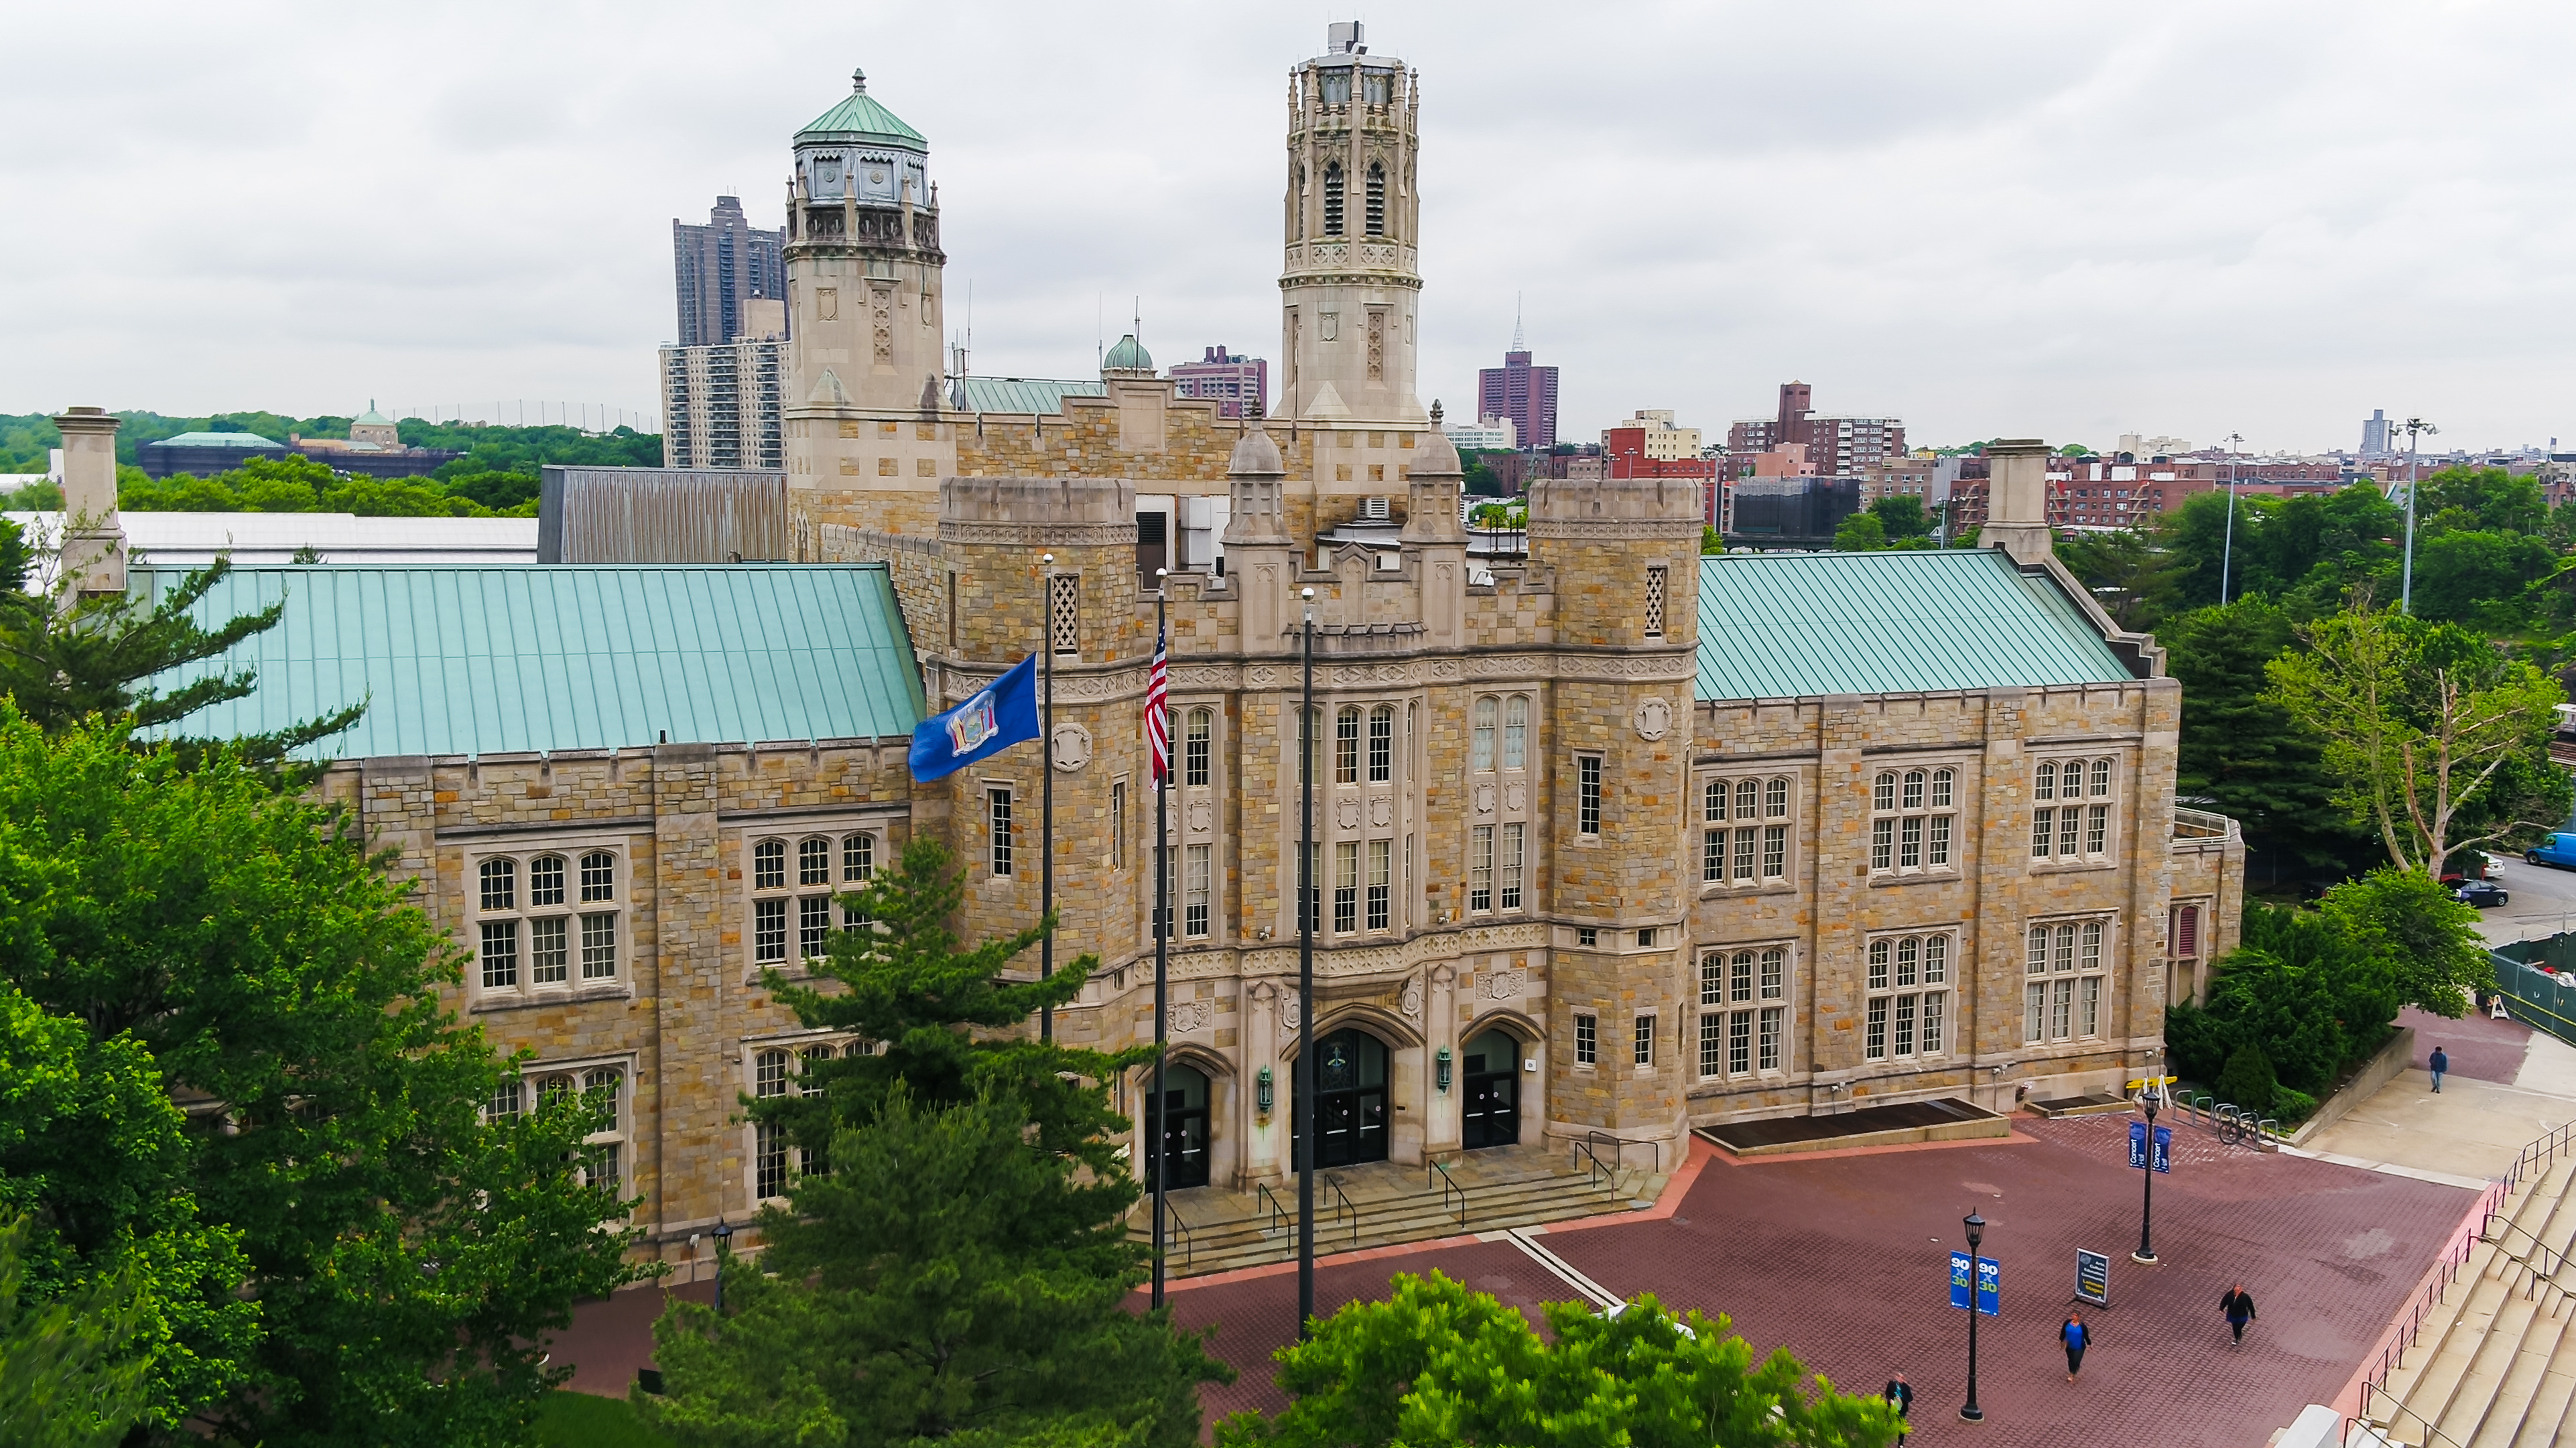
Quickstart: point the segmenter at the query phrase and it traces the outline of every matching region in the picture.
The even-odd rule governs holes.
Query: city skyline
[[[2570,104],[2517,79],[2571,22],[2538,8],[2416,23],[2394,7],[2240,14],[2192,5],[2137,22],[2000,5],[1930,18],[1897,7],[1847,31],[1836,80],[1755,62],[1798,41],[1795,18],[1731,9],[1668,22],[1642,47],[1632,27],[1554,28],[1546,48],[1513,44],[1542,13],[1410,6],[1370,14],[1370,40],[1441,80],[1427,86],[1422,388],[1460,414],[1525,306],[1530,349],[1564,369],[1561,434],[1580,439],[1644,406],[1711,430],[1766,411],[1778,377],[1802,377],[1934,444],[2031,433],[2107,448],[2121,432],[2243,437],[2258,450],[2354,449],[2371,408],[2440,422],[2442,447],[2514,447],[2576,430],[2559,412],[2571,368],[2547,346],[2572,298],[2541,240],[2572,225],[2546,144]],[[23,146],[0,163],[34,223],[0,235],[0,298],[19,344],[0,366],[0,411],[48,410],[78,398],[165,411],[344,408],[355,378],[380,396],[565,396],[649,409],[655,345],[672,337],[667,227],[718,191],[741,195],[752,226],[778,224],[776,138],[859,65],[940,154],[957,331],[972,287],[977,374],[1081,377],[1139,307],[1149,347],[1178,358],[1221,336],[1251,357],[1278,357],[1276,297],[1242,279],[1275,270],[1277,65],[1316,48],[1307,18],[1209,28],[1171,12],[1166,67],[1119,64],[1124,40],[1053,12],[938,18],[896,44],[826,20],[777,64],[706,73],[676,6],[616,30],[522,15],[517,50],[479,50],[394,92],[364,86],[356,57],[402,41],[399,22],[360,15],[275,48],[176,8],[127,42],[119,66],[33,75],[0,102]],[[138,172],[193,221],[184,246],[126,219]],[[1686,107],[1664,79],[1732,55],[1745,84]],[[1517,182],[1534,159],[1615,204],[1550,206]],[[257,59],[303,79],[239,94],[240,65]],[[64,20],[25,17],[31,51],[75,42]],[[1190,115],[1187,148],[1149,140]]]

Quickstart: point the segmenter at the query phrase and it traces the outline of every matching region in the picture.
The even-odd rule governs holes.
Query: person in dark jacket
[[[2432,1089],[2436,1094],[2442,1091],[2442,1079],[2449,1068],[2449,1060],[2445,1051],[2438,1044],[2433,1050],[2429,1059],[2429,1066],[2432,1082]]]
[[[1897,1444],[1902,1445],[1910,1432],[1909,1415],[1914,1393],[1903,1372],[1897,1372],[1886,1385],[1884,1395],[1898,1421]]]
[[[2068,1382],[2076,1381],[2086,1349],[2091,1345],[2090,1329],[2081,1317],[2080,1312],[2072,1312],[2061,1327],[2059,1335],[2065,1347],[2068,1369]]]
[[[2235,1342],[2240,1345],[2246,1325],[2256,1317],[2254,1301],[2243,1289],[2241,1284],[2236,1284],[2222,1297],[2220,1305],[2223,1313],[2232,1330]]]

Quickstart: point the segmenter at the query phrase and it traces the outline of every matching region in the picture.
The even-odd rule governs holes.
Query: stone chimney
[[[1989,443],[1985,450],[1990,469],[1987,519],[1978,537],[1982,545],[2002,548],[2018,565],[2037,566],[2052,555],[2053,539],[2046,517],[2048,445],[2037,439],[2003,439]]]
[[[64,574],[79,595],[122,594],[126,588],[125,542],[117,509],[117,471],[115,439],[121,421],[98,406],[75,406],[53,419],[64,439],[63,488],[66,506],[61,550]]]

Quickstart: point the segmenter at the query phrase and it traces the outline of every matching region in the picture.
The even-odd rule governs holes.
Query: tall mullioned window
[[[1213,711],[1207,708],[1194,708],[1185,715],[1184,738],[1183,782],[1186,787],[1206,787],[1211,783],[1212,765]]]
[[[1948,994],[1947,966],[1953,951],[1953,937],[1944,931],[1876,938],[1867,943],[1867,1002],[1865,1010],[1864,1055],[1869,1061],[1908,1060],[1945,1053]]]
[[[1337,161],[1327,165],[1323,179],[1323,203],[1324,221],[1323,234],[1330,238],[1344,235],[1345,181],[1343,169]],[[1347,98],[1347,77],[1343,80],[1345,101]]]
[[[1786,1006],[1787,949],[1782,946],[1711,951],[1701,957],[1700,992],[1699,1072],[1703,1077],[1737,1076],[1782,1070]]]
[[[1394,748],[1394,711],[1391,705],[1380,705],[1371,710],[1368,721],[1367,760],[1367,778],[1370,783],[1388,783],[1392,779]]]
[[[1345,707],[1338,712],[1335,728],[1335,783],[1340,784],[1357,784],[1360,778],[1360,749],[1361,711],[1355,707]]]
[[[1365,223],[1367,236],[1378,237],[1385,235],[1386,199],[1386,180],[1383,164],[1372,162],[1367,173]]]
[[[2033,771],[2031,858],[2065,864],[2107,860],[2111,852],[2117,771],[2114,759],[2041,760]]]
[[[1953,766],[1880,771],[1872,782],[1870,868],[1873,874],[1908,874],[1954,870],[1958,773]]]
[[[573,856],[546,850],[522,856],[485,856],[475,864],[479,982],[484,993],[542,994],[550,989],[615,982],[619,975],[621,912],[619,855],[609,849],[588,849]]]
[[[2040,1044],[2099,1037],[2106,975],[2106,921],[2096,919],[2031,925],[2027,930],[2025,1044]]]
[[[1762,779],[1710,778],[1702,783],[1702,883],[1743,887],[1784,880],[1788,869],[1790,825],[1790,780],[1783,775]]]
[[[996,786],[987,788],[988,860],[988,873],[996,877],[1013,876],[1015,868],[1012,789]]]
[[[1579,755],[1577,759],[1578,831],[1582,836],[1599,837],[1602,828],[1603,782],[1603,758],[1597,755]]]

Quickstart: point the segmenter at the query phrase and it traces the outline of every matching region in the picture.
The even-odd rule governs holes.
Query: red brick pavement
[[[2176,1171],[2156,1181],[2158,1268],[2134,1266],[2140,1179],[2125,1166],[2126,1117],[2015,1124],[2033,1141],[1717,1164],[1701,1172],[1670,1219],[1557,1229],[1544,1244],[1610,1290],[1728,1314],[1759,1352],[1784,1344],[1838,1385],[1867,1392],[1901,1368],[1917,1387],[1917,1444],[1968,1441],[2017,1448],[2154,1443],[2161,1448],[2240,1448],[2261,1443],[2311,1401],[2330,1401],[2403,1304],[2433,1255],[2476,1198],[2467,1191],[2303,1159],[2223,1149],[2186,1124],[2176,1129]],[[1205,1394],[1210,1414],[1280,1406],[1267,1355],[1294,1335],[1295,1278],[1282,1276],[1174,1291],[1175,1316],[1185,1326],[1217,1325],[1216,1351],[1244,1372],[1239,1384]],[[1382,1292],[1392,1274],[1439,1269],[1522,1309],[1575,1294],[1508,1243],[1475,1243],[1319,1268],[1318,1311]],[[1946,1306],[1946,1251],[1963,1244],[1959,1219],[1972,1208],[1987,1217],[1986,1253],[2003,1263],[2003,1315],[1980,1322],[1982,1425],[1955,1420],[1964,1392],[1965,1316]],[[2112,1296],[2081,1382],[2069,1386],[2053,1334],[2070,1299],[2077,1246],[2113,1256]],[[2262,1314],[2242,1348],[2231,1347],[2216,1301],[2238,1279],[2257,1299]]]
[[[2429,1054],[2438,1043],[2445,1049],[2451,1073],[2480,1080],[2510,1084],[2523,1064],[2532,1032],[2529,1027],[2511,1020],[2496,1020],[2473,1013],[2461,1021],[2441,1018],[2411,1006],[2401,1011],[2397,1024],[2417,1028],[2412,1066],[2429,1071]]]

